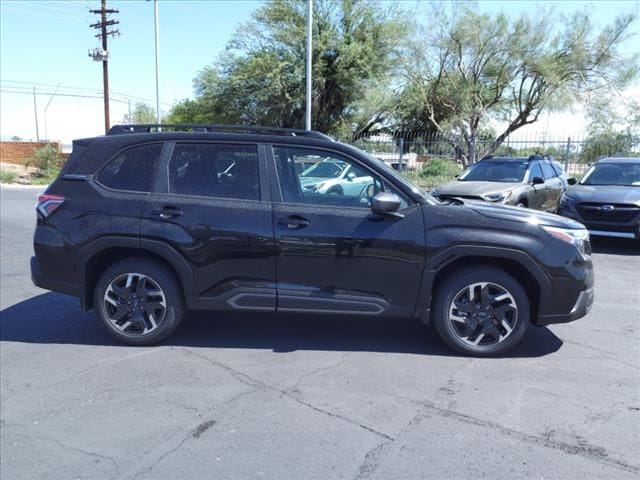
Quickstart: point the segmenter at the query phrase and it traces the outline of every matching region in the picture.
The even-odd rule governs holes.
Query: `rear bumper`
[[[79,297],[83,296],[83,290],[76,285],[60,281],[47,276],[43,272],[38,261],[37,257],[33,256],[30,261],[31,278],[34,285],[44,289],[67,294]]]

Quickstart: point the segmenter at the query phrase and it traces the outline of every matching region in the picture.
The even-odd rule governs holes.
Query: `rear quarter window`
[[[131,147],[118,153],[98,174],[96,178],[99,183],[111,189],[138,192],[151,192],[155,179],[155,175],[157,171],[163,144],[156,143]]]

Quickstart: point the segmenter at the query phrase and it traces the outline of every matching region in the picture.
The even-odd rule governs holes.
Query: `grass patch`
[[[0,183],[14,183],[17,177],[16,173],[14,172],[4,171],[0,171]]]
[[[462,172],[461,166],[454,161],[450,160],[435,158],[423,163],[421,167],[416,170],[404,172],[403,173],[410,181],[423,188],[429,189],[438,185],[451,181]]]
[[[38,174],[33,176],[31,181],[32,185],[47,185],[53,182],[57,177],[59,173],[59,169],[50,169],[50,170],[42,172]]]

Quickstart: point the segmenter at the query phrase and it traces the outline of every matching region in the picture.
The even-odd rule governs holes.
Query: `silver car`
[[[454,198],[461,198],[491,202],[554,212],[566,187],[566,183],[548,158],[533,155],[529,157],[488,157],[472,165],[453,181],[440,186],[432,190],[432,195],[443,201]]]

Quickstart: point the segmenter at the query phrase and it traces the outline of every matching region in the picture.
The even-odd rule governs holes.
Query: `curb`
[[[9,189],[22,190],[20,189],[31,190],[35,190],[39,189],[43,191],[47,189],[49,185],[26,185],[18,184],[0,183],[0,187]]]

